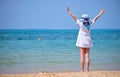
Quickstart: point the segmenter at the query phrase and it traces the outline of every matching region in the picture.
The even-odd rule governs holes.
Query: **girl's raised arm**
[[[77,17],[70,11],[69,7],[66,7],[67,12],[72,16],[75,21],[77,21]]]
[[[93,23],[94,22],[104,13],[104,9],[101,9],[100,13],[93,19]]]

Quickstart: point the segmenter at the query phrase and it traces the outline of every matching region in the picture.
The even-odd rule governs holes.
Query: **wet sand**
[[[0,77],[120,77],[120,71],[97,71],[83,72],[69,72],[65,71],[67,72],[46,72],[34,73],[30,73],[16,74],[0,74]]]

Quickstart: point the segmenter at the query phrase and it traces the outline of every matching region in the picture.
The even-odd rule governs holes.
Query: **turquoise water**
[[[79,53],[79,48],[78,48],[75,46],[78,30],[49,30],[45,29],[47,30],[0,30],[0,73],[18,73],[31,72],[50,71],[67,71],[65,70],[74,71],[78,71],[80,70],[79,63],[79,58],[80,60]],[[114,71],[120,70],[120,45],[120,30],[102,30],[97,29],[99,30],[93,30],[92,29],[91,34],[93,41],[93,48],[91,48],[90,55],[91,59],[90,70],[116,70]],[[40,37],[40,41],[39,39]]]

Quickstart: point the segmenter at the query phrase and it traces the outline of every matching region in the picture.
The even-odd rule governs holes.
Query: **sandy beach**
[[[0,74],[0,77],[120,77],[120,71],[91,71],[87,73],[85,72],[81,73],[83,72],[47,72],[33,73],[19,74]]]

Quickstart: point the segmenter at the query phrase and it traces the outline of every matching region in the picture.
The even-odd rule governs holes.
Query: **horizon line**
[[[31,29],[33,28],[24,28],[23,30],[26,30],[24,29],[29,30],[62,30],[60,29],[65,30],[63,29],[67,30],[66,29],[70,30],[74,30],[75,29],[76,30],[78,28],[72,28],[74,29],[70,28],[43,28],[39,29],[35,28]],[[4,29],[0,29],[1,30],[21,30],[23,29],[21,28],[15,28],[11,29],[13,28],[7,28],[9,29],[5,28]],[[102,28],[95,28],[93,29],[90,30],[100,29],[104,29]],[[117,30],[117,28],[105,28],[108,29],[113,29]],[[118,29],[119,29],[119,28],[118,27]]]

